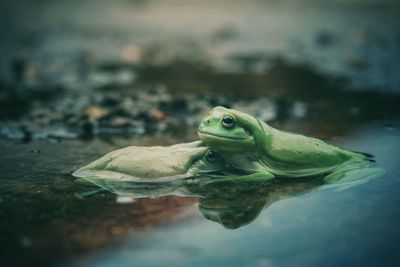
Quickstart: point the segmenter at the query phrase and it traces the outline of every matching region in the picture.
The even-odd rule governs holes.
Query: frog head
[[[219,152],[241,152],[254,150],[256,147],[256,143],[255,134],[256,130],[260,128],[258,121],[254,117],[236,110],[224,108],[224,107],[219,106],[212,109],[206,117],[202,121],[198,129],[199,138],[209,146]]]
[[[213,173],[215,172],[222,171],[225,167],[225,160],[217,153],[213,150],[209,149],[200,157],[194,157],[190,168],[190,172],[197,174]]]

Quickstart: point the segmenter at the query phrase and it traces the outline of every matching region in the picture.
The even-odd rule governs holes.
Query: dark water
[[[0,44],[0,137],[0,166],[0,266],[377,266],[397,266],[400,214],[399,176],[400,155],[399,34],[398,2],[390,0],[324,1],[305,0],[297,1],[179,1],[136,0],[104,1],[18,1],[0,3],[0,28],[3,37]],[[72,172],[107,152],[128,145],[166,145],[196,140],[196,126],[203,115],[214,105],[226,105],[259,116],[276,128],[306,134],[352,150],[373,154],[379,167],[387,171],[380,177],[350,189],[324,188],[318,180],[284,181],[261,184],[229,184],[222,186],[168,188],[149,197],[134,199],[103,191],[94,193],[97,188],[75,182]],[[164,195],[172,192],[188,196]]]

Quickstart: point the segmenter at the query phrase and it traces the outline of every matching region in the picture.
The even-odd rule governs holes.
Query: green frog
[[[212,109],[202,121],[198,128],[199,138],[224,158],[227,164],[231,169],[243,171],[247,174],[242,178],[253,179],[270,179],[276,177],[301,177],[323,175],[326,181],[335,181],[350,176],[356,180],[361,177],[379,175],[384,171],[380,168],[370,167],[369,158],[365,155],[336,147],[318,139],[275,129],[259,119],[239,111],[218,106]]]

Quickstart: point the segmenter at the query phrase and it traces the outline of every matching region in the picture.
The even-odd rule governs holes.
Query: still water
[[[398,186],[400,185],[397,168],[400,162],[399,149],[400,121],[375,121],[358,125],[343,135],[328,137],[329,142],[354,150],[372,153],[376,158],[377,164],[387,171],[384,175],[367,183],[344,190],[324,189],[317,180],[285,181],[270,184],[239,186],[211,187],[198,191],[199,197],[157,196],[133,200],[121,198],[111,192],[101,192],[91,195],[82,194],[95,188],[76,183],[70,172],[108,151],[129,144],[144,145],[167,144],[195,139],[192,133],[173,136],[165,134],[129,139],[78,141],[65,141],[55,144],[37,141],[27,144],[1,141],[2,182],[0,186],[1,198],[0,204],[1,254],[7,265],[16,263],[27,265],[46,264],[62,266],[158,266],[166,264],[177,266],[328,266],[344,265],[349,266],[396,266],[397,239],[400,235],[398,224],[400,217]]]

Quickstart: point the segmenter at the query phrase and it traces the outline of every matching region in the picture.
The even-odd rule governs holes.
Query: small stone
[[[99,119],[103,117],[104,117],[109,114],[109,110],[101,107],[95,106],[90,106],[92,107],[88,107],[84,112],[86,116],[87,115],[90,119],[95,119],[93,120]]]
[[[154,108],[150,110],[150,113],[152,117],[158,121],[160,121],[165,120],[166,116],[166,113],[156,108]]]
[[[127,204],[134,203],[135,201],[133,197],[127,196],[117,196],[116,201],[117,203],[122,204]]]
[[[130,120],[128,118],[120,117],[116,117],[111,120],[109,125],[112,127],[122,127],[130,125]]]

